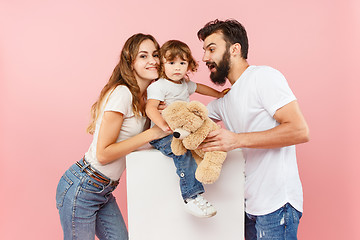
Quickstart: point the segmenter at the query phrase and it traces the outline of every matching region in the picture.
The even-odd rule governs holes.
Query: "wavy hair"
[[[228,19],[224,21],[216,19],[209,22],[202,28],[198,31],[197,35],[199,39],[203,41],[210,35],[216,32],[220,32],[223,34],[225,42],[233,44],[238,43],[241,45],[241,54],[242,58],[247,59],[248,55],[248,51],[249,45],[248,40],[247,33],[243,25],[238,22],[237,20],[233,19]]]
[[[165,73],[165,69],[163,59],[164,57],[167,61],[171,61],[173,60],[177,57],[181,58],[183,60],[188,62],[188,71],[195,72],[197,71],[198,65],[194,58],[188,45],[178,40],[170,40],[166,42],[165,42],[160,49],[160,59],[161,63],[160,70],[160,74],[159,74],[161,78],[167,78],[166,74]]]
[[[130,37],[125,43],[122,49],[119,62],[114,69],[110,78],[108,82],[101,91],[98,100],[92,105],[91,110],[91,119],[89,124],[87,128],[87,133],[93,134],[95,130],[97,120],[102,109],[103,103],[105,96],[110,96],[110,95],[118,85],[124,85],[128,87],[132,95],[132,108],[135,116],[145,115],[145,110],[141,107],[139,95],[140,89],[137,83],[132,67],[132,65],[138,53],[140,44],[145,40],[151,40],[155,45],[156,49],[160,48],[158,43],[155,38],[151,35],[139,33]]]

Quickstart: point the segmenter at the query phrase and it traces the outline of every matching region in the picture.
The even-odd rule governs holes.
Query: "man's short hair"
[[[248,51],[248,39],[246,31],[242,24],[240,24],[237,20],[233,19],[228,19],[223,21],[216,19],[216,20],[208,22],[203,28],[198,31],[197,35],[199,39],[203,41],[210,35],[216,32],[222,32],[225,41],[232,44],[239,43],[241,46],[241,54],[242,58],[247,59]]]

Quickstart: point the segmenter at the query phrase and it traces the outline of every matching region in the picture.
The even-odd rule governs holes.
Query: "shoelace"
[[[204,199],[201,195],[200,195],[196,197],[195,200],[196,205],[198,205],[201,209],[202,210],[204,211],[208,208],[206,207],[210,207],[212,205]]]

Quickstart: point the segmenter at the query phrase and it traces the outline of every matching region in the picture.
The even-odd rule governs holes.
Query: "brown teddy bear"
[[[163,110],[162,115],[165,120],[173,132],[173,139],[171,145],[172,152],[176,155],[182,155],[186,153],[187,149],[191,150],[192,154],[198,165],[195,175],[196,179],[203,183],[208,184],[214,183],[219,177],[223,163],[226,157],[227,153],[222,151],[204,152],[203,150],[197,149],[211,131],[219,128],[219,126],[212,121],[208,116],[207,108],[201,103],[197,101],[186,102],[184,101],[176,101],[171,104],[165,109]]]

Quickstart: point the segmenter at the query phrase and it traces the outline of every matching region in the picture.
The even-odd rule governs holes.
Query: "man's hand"
[[[220,128],[209,133],[209,134],[202,144],[198,147],[201,149],[206,152],[211,151],[223,151],[227,152],[229,151],[240,147],[239,140],[239,135],[228,130],[221,128]]]

